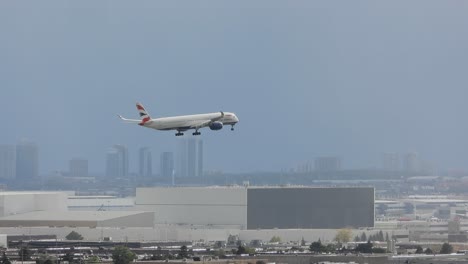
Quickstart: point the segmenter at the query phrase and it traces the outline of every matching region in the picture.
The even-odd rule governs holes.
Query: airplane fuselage
[[[195,126],[197,122],[205,120],[210,120],[215,118],[219,116],[219,112],[215,113],[199,114],[193,115],[189,115],[169,117],[165,117],[152,119],[142,126],[159,130],[172,130],[185,131],[191,129]],[[223,117],[217,121],[221,122],[224,125],[232,125],[237,123],[238,121],[237,117],[233,113],[225,112]]]

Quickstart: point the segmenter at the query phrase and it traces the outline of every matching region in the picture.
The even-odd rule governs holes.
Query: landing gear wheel
[[[201,135],[201,133],[199,132],[195,132],[191,134],[195,136],[197,135]]]
[[[183,133],[179,132],[174,135],[176,136],[182,136],[185,134]]]
[[[232,126],[231,129],[231,131],[234,131],[234,126]]]

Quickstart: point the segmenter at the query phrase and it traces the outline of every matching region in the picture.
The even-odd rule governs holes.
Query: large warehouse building
[[[35,211],[63,212],[67,211],[67,203],[66,205],[67,194],[63,192],[48,192],[35,191],[31,192],[0,192],[0,217],[25,213]]]
[[[228,228],[251,229],[325,229],[351,227],[374,227],[374,188],[368,187],[320,188],[310,187],[156,187],[154,188],[138,188],[136,198],[136,209],[142,211],[152,211],[156,213],[156,224],[175,224],[212,226]]]

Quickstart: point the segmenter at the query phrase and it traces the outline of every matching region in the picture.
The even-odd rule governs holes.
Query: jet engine
[[[213,130],[221,130],[223,127],[223,123],[218,121],[214,121],[216,122],[211,123],[209,126],[210,129]]]

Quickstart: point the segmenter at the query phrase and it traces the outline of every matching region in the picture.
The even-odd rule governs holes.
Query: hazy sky
[[[104,172],[106,150],[115,142],[129,146],[132,171],[136,171],[137,148],[151,146],[157,164],[160,152],[173,150],[177,141],[173,132],[161,132],[121,123],[116,114],[137,118],[134,102],[141,101],[153,117],[218,111],[222,110],[236,112],[240,120],[235,132],[202,130],[205,146],[205,168],[235,172],[278,170],[321,155],[340,155],[345,166],[350,168],[380,166],[381,153],[414,151],[443,168],[468,168],[468,1],[438,1],[210,1],[0,1],[0,114],[1,118],[0,143],[13,144],[25,137],[40,145],[41,172],[67,168],[69,159],[76,157],[89,158],[91,172]]]

